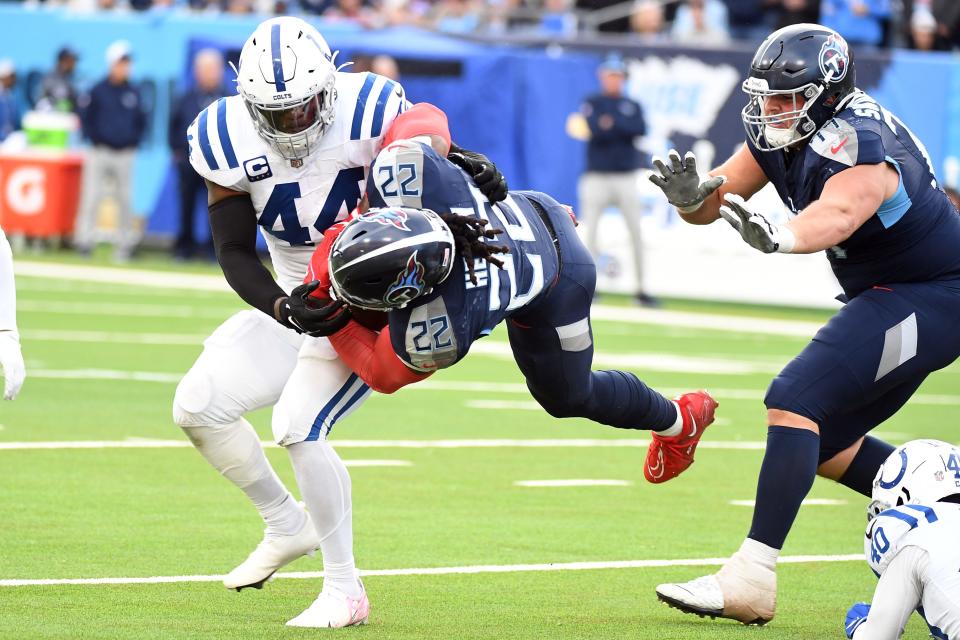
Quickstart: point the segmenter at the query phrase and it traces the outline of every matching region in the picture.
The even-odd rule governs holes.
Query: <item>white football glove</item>
[[[716,191],[727,179],[723,176],[716,176],[701,182],[698,172],[696,158],[692,152],[688,152],[682,161],[677,150],[671,149],[668,153],[670,168],[659,157],[654,157],[652,161],[660,175],[655,172],[649,176],[649,180],[663,191],[668,200],[672,204],[682,213],[690,213],[700,208],[704,200]]]
[[[765,253],[771,253],[775,252],[786,253],[792,252],[796,241],[795,236],[789,228],[776,225],[772,223],[762,214],[749,210],[745,201],[741,196],[734,194],[725,194],[725,204],[720,206],[719,213],[732,227],[740,233],[744,241],[751,246]]]
[[[0,331],[0,367],[3,371],[5,379],[4,400],[13,400],[21,389],[25,378],[25,367],[21,351],[18,334],[14,331]]]

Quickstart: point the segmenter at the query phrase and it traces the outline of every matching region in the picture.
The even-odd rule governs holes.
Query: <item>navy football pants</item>
[[[805,349],[786,366],[770,385],[765,398],[766,408],[785,410],[806,417],[819,425],[821,437],[820,462],[828,460],[853,444],[872,429],[892,416],[907,402],[929,373],[947,366],[960,356],[960,281],[894,284],[865,291],[846,304],[815,336]]]
[[[662,429],[672,425],[676,418],[676,410],[668,399],[647,387],[633,373],[618,371],[592,371],[593,346],[589,315],[595,288],[596,270],[592,257],[577,235],[569,215],[560,207],[547,207],[560,246],[561,268],[557,279],[540,298],[508,319],[508,334],[514,356],[532,395],[554,417],[582,417],[615,427],[634,429]]]

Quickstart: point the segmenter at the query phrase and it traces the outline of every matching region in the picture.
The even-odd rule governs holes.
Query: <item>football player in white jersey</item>
[[[16,298],[11,248],[2,229],[0,229],[0,368],[5,376],[3,398],[7,400],[13,400],[21,388],[25,378],[25,367],[21,352],[16,320]]]
[[[326,440],[334,424],[351,413],[369,394],[369,389],[338,357],[325,337],[349,319],[346,315],[332,322],[304,302],[308,291],[301,283],[313,251],[324,230],[347,215],[358,204],[368,169],[391,122],[409,106],[400,84],[371,73],[339,73],[329,47],[318,31],[301,19],[281,16],[261,23],[242,48],[236,77],[239,95],[222,98],[202,111],[187,131],[191,164],[207,182],[210,223],[219,261],[229,284],[253,309],[234,314],[205,341],[203,352],[176,389],[173,417],[206,460],[246,494],[267,524],[264,539],[248,558],[223,579],[227,588],[261,587],[278,568],[319,548],[323,556],[324,586],[314,605],[287,623],[292,626],[339,627],[366,622],[370,602],[356,573],[352,548],[351,481],[343,462]],[[275,404],[271,423],[275,440],[289,452],[306,510],[290,495],[268,462],[254,429],[243,417],[248,411]],[[501,175],[483,156],[461,150],[460,161],[494,193],[507,191]],[[276,282],[260,261],[255,248],[257,226],[266,241],[277,276]]]
[[[848,612],[845,625],[846,637],[856,640],[895,640],[900,638],[909,617],[916,610],[925,620],[933,638],[944,640],[960,638],[960,531],[960,449],[944,442],[933,440],[916,440],[905,444],[893,452],[878,472],[873,485],[873,501],[869,507],[864,546],[867,562],[880,579],[871,604],[857,603]]]

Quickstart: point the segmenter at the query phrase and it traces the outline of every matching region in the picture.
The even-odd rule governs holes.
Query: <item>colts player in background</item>
[[[659,585],[659,599],[685,612],[763,624],[775,616],[777,556],[817,473],[870,496],[872,479],[894,447],[866,434],[906,403],[930,372],[951,364],[960,354],[960,217],[939,186],[924,148],[903,123],[855,86],[854,59],[841,35],[819,25],[801,24],[775,31],[758,48],[743,88],[750,98],[741,115],[749,138],[745,145],[701,183],[692,153],[683,160],[673,150],[669,166],[656,160],[659,173],[651,177],[687,222],[706,225],[722,217],[753,247],[766,253],[813,253],[825,251],[843,291],[846,304],[772,382],[766,394],[768,433],[750,532],[739,551],[716,573],[686,583]],[[775,225],[744,201],[770,182],[795,216],[785,225]]]
[[[370,73],[339,73],[327,43],[313,27],[299,18],[281,17],[262,22],[241,49],[237,78],[238,94],[219,100],[200,113],[187,132],[192,167],[207,181],[210,222],[218,258],[229,285],[253,308],[228,318],[204,343],[204,350],[178,386],[174,400],[173,418],[208,462],[247,495],[267,525],[264,538],[247,559],[224,578],[227,588],[261,587],[278,568],[319,548],[323,555],[324,588],[311,607],[287,623],[292,626],[341,627],[366,622],[370,603],[357,575],[353,553],[351,481],[346,467],[326,439],[334,425],[355,410],[369,394],[369,388],[341,361],[324,336],[336,328],[303,304],[303,291],[298,291],[315,243],[326,229],[355,208],[370,164],[381,146],[382,136],[408,104],[400,84]],[[243,415],[271,404],[273,437],[289,454],[307,510],[292,497],[267,460],[256,432]],[[507,191],[500,175],[486,162],[465,152],[453,157],[479,175],[491,194]],[[258,226],[268,245],[277,281],[262,264],[255,248]]]
[[[12,252],[8,241],[2,229],[0,229],[0,368],[3,372],[5,381],[3,399],[12,401],[19,393],[25,378],[25,368],[21,351],[16,321],[16,294],[13,269]]]
[[[654,484],[675,477],[693,463],[693,452],[705,428],[713,421],[716,402],[704,391],[688,393],[672,401],[648,387],[632,373],[622,371],[592,371],[593,343],[589,316],[596,274],[591,256],[575,232],[572,213],[543,192],[510,192],[502,203],[488,203],[467,173],[443,158],[450,140],[444,115],[419,106],[399,117],[372,167],[365,194],[375,209],[330,229],[314,255],[307,277],[320,301],[331,295],[344,306],[341,317],[363,310],[386,312],[385,325],[379,332],[352,320],[329,338],[343,361],[375,390],[388,394],[465,358],[473,342],[489,334],[501,322],[506,321],[511,348],[533,397],[554,417],[583,417],[617,428],[651,430],[653,439],[643,473]]]

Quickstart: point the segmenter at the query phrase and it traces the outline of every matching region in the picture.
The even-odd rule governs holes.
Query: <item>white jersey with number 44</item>
[[[370,166],[381,146],[381,139],[395,118],[409,106],[400,83],[372,73],[337,73],[335,85],[337,93],[334,122],[301,162],[285,159],[260,137],[241,97],[236,95],[220,99],[201,112],[187,130],[190,163],[204,179],[230,189],[249,193],[256,211],[260,231],[266,240],[279,284],[288,291],[302,282],[315,244],[326,229],[349,214],[359,202]]]

